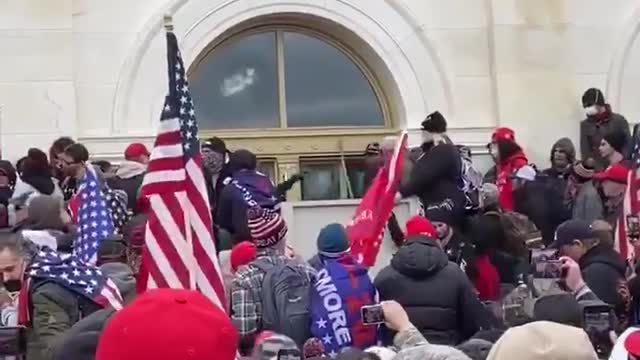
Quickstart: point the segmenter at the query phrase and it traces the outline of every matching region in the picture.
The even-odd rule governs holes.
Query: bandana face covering
[[[202,153],[204,165],[212,174],[219,174],[223,167],[225,158],[223,154],[211,151],[203,151]]]

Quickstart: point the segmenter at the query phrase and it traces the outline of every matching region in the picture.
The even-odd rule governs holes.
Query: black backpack
[[[263,330],[270,330],[287,336],[294,340],[301,347],[305,341],[311,337],[311,326],[310,301],[312,284],[307,274],[299,264],[291,260],[287,260],[284,264],[275,265],[263,259],[259,259],[250,264],[265,273],[262,285],[262,316]]]

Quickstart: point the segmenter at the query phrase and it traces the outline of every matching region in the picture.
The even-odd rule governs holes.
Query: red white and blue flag
[[[77,218],[77,232],[74,244],[74,254],[81,260],[86,263],[95,264],[97,260],[97,253],[100,242],[112,235],[115,231],[113,220],[104,194],[100,187],[96,174],[92,166],[86,166],[85,174],[80,184],[76,199],[78,203]]]
[[[103,307],[111,307],[119,311],[123,306],[123,299],[116,285],[98,268],[88,264],[73,255],[67,254],[60,254],[46,247],[38,252],[26,270],[27,282],[20,292],[18,304],[18,314],[19,324],[27,326],[30,322],[30,305],[29,290],[32,282],[44,281],[53,282],[79,296],[84,297]]]
[[[141,196],[148,200],[150,208],[145,235],[145,250],[143,254],[142,269],[147,275],[147,279],[138,279],[145,282],[147,288],[173,288],[198,290],[222,308],[224,308],[224,289],[212,229],[212,221],[202,163],[194,105],[190,94],[183,61],[179,51],[177,39],[172,31],[166,33],[169,87],[160,121],[160,125],[141,190]]]
[[[357,259],[359,263],[367,267],[374,266],[382,241],[386,224],[395,205],[395,197],[399,187],[407,148],[407,135],[405,131],[401,136],[396,145],[393,155],[388,163],[380,169],[361,201],[351,222],[346,228],[350,242],[352,255]]]
[[[614,239],[614,244],[615,248],[625,260],[634,260],[634,249],[629,240],[629,217],[637,217],[640,213],[640,157],[640,124],[635,124],[632,139],[632,155],[631,153],[632,167],[628,174],[627,187],[623,203],[623,209],[622,216],[619,220]]]

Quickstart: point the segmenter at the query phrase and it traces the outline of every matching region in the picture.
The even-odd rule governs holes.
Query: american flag
[[[104,195],[100,188],[95,171],[92,166],[87,166],[86,170],[77,195],[79,207],[77,218],[78,219],[77,234],[74,245],[74,251],[76,256],[81,260],[91,264],[95,264],[97,260],[97,253],[100,242],[114,233],[115,229],[113,221],[109,211],[108,205]]]
[[[28,285],[23,287],[18,304],[18,316],[20,325],[28,325],[30,321],[29,307],[30,308],[28,292],[31,282],[44,281],[51,281],[72,292],[88,299],[103,307],[110,306],[116,310],[123,309],[123,299],[116,285],[98,268],[88,264],[73,255],[67,254],[60,254],[48,248],[43,248],[36,255],[26,271],[28,275]]]
[[[157,136],[140,194],[149,200],[150,210],[145,235],[146,248],[143,257],[143,267],[148,276],[146,283],[148,288],[166,287],[171,288],[197,289],[214,302],[224,308],[224,291],[212,229],[212,221],[205,180],[203,172],[194,107],[176,37],[172,32],[167,31],[169,90],[161,117],[159,132]]]
[[[630,260],[634,258],[634,250],[629,241],[627,234],[629,234],[629,217],[637,217],[640,212],[640,173],[640,124],[635,124],[633,132],[632,141],[631,170],[628,175],[627,187],[623,203],[623,215],[619,222],[615,236],[615,247],[624,259]]]

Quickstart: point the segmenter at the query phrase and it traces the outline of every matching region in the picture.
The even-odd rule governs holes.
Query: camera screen
[[[533,277],[539,279],[557,279],[561,278],[561,272],[562,262],[558,259],[556,250],[531,250],[531,265]]]
[[[610,315],[609,311],[600,311],[598,312],[585,312],[584,316],[585,324],[586,329],[588,334],[599,332],[597,333],[605,332],[607,337],[608,338],[611,325],[610,320]]]
[[[601,355],[607,355],[611,350],[611,346],[612,346],[609,334],[612,329],[611,322],[611,314],[610,309],[601,309],[603,308],[593,309],[585,308],[584,315],[584,327],[597,353]]]
[[[280,349],[278,353],[277,360],[301,360],[302,358],[301,354],[299,350],[290,350]]]
[[[368,324],[370,325],[384,323],[384,314],[381,305],[374,305],[370,306],[364,306],[361,308],[361,312],[363,324]]]

